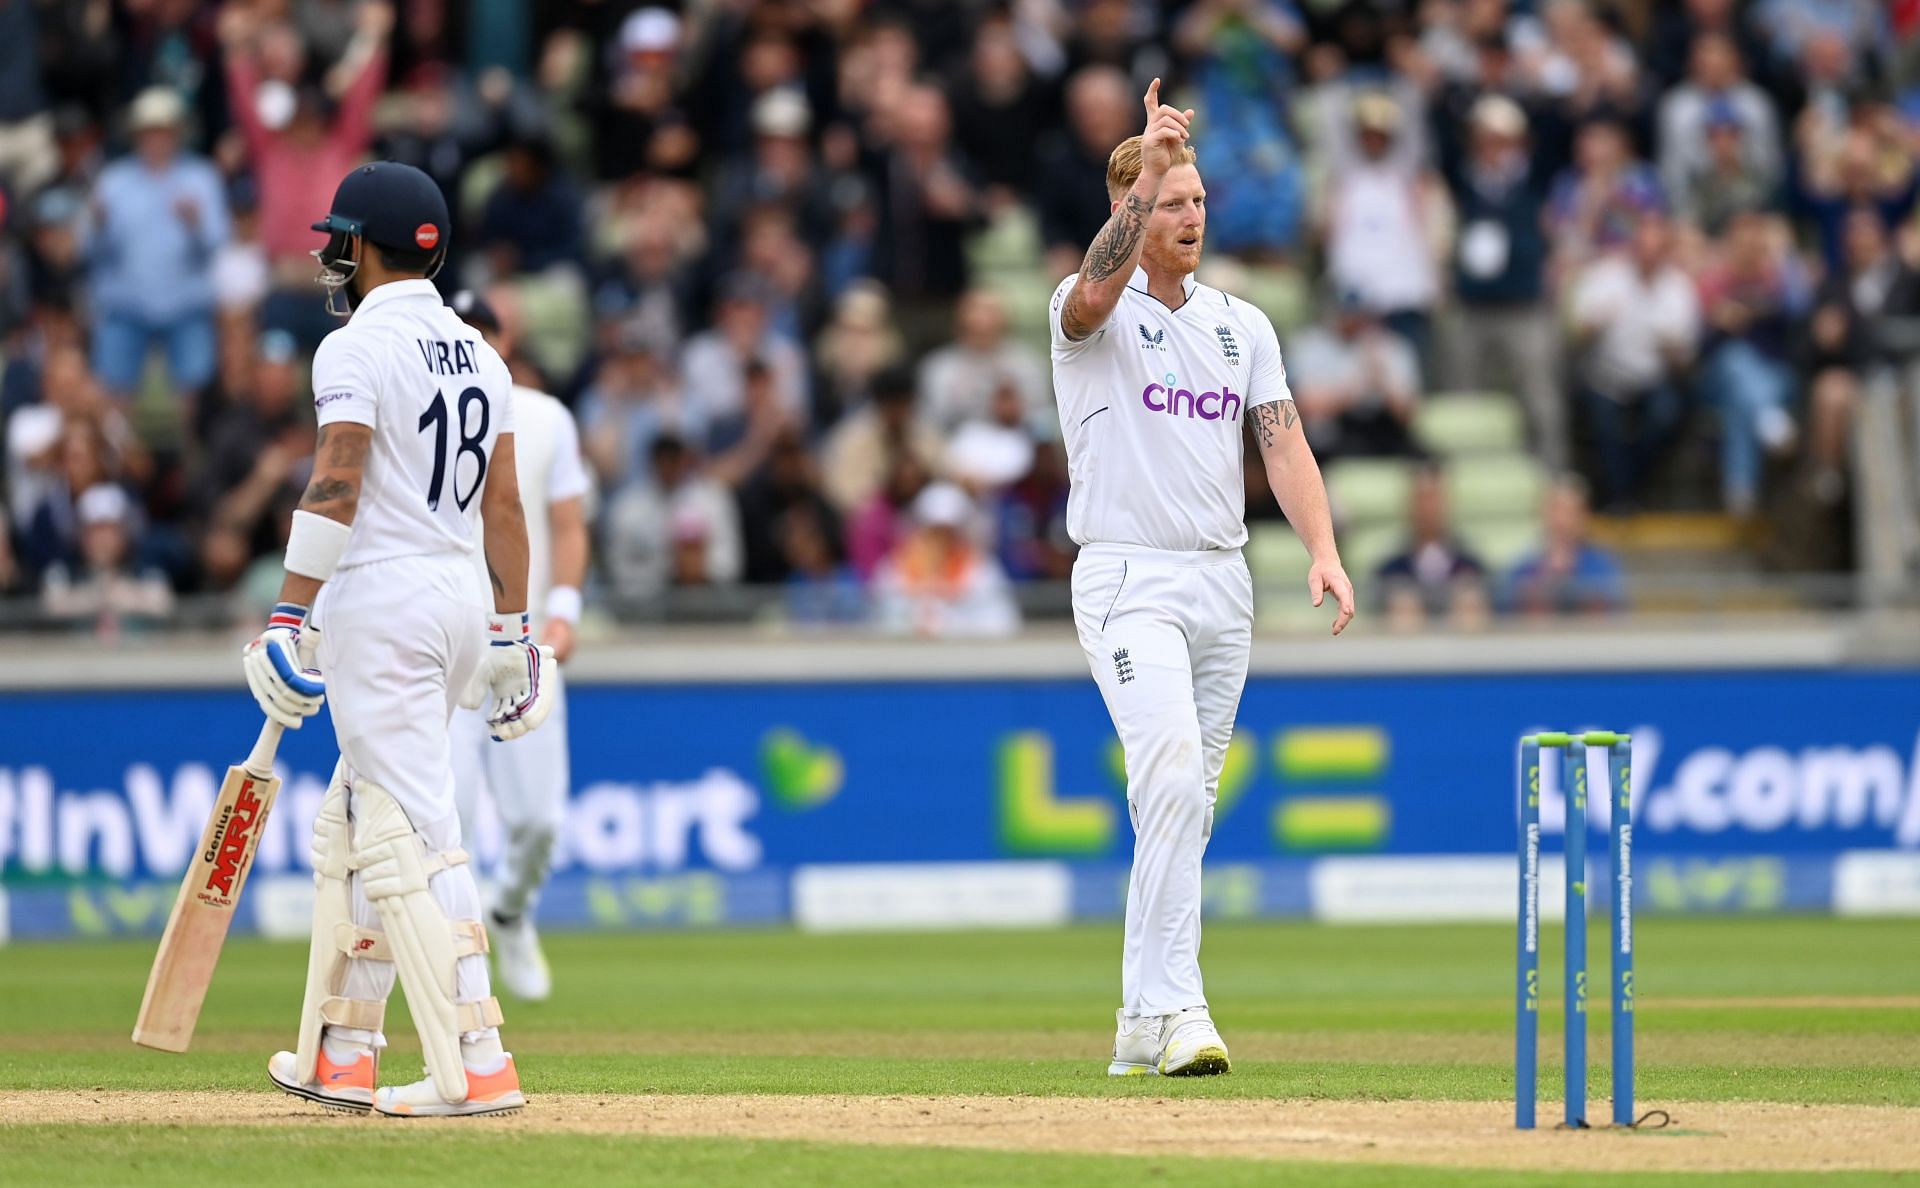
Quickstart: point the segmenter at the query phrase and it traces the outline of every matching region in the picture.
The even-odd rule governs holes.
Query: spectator
[[[254,9],[230,3],[221,10],[220,32],[226,51],[228,93],[235,122],[244,139],[248,161],[259,187],[261,239],[274,263],[310,272],[309,252],[323,245],[323,236],[311,229],[316,213],[327,209],[339,179],[363,158],[372,137],[372,110],[386,77],[386,38],[393,21],[393,10],[386,3],[370,2],[356,8],[356,33],[332,78],[333,88],[300,85],[306,49],[298,33],[286,25],[262,24]]]
[[[705,446],[712,457],[708,471],[714,479],[730,489],[737,490],[761,478],[777,443],[792,433],[795,427],[778,401],[773,373],[764,363],[753,359],[746,368],[743,415],[740,419],[712,427]]]
[[[631,324],[614,332],[612,350],[602,359],[579,402],[578,416],[584,453],[597,478],[600,489],[611,494],[651,480],[649,464],[655,443],[662,437],[685,434],[692,426],[662,349],[645,328]]]
[[[617,223],[617,257],[604,267],[593,297],[593,307],[604,323],[636,329],[664,351],[675,351],[687,336],[697,266],[706,249],[696,199],[684,195],[684,187],[656,182],[641,188],[632,209],[623,212]]]
[[[1409,518],[1411,537],[1406,548],[1383,563],[1377,575],[1388,626],[1395,630],[1417,630],[1430,623],[1444,623],[1455,629],[1474,630],[1486,626],[1491,606],[1486,569],[1477,556],[1453,535],[1442,472],[1435,466],[1423,466],[1416,472],[1410,495]]]
[[[86,265],[79,238],[86,205],[82,194],[76,189],[62,186],[45,189],[32,200],[27,211],[30,227],[24,263],[24,293],[15,292],[13,300],[51,299],[70,302],[82,289]],[[10,328],[18,323],[18,315],[9,314],[4,320]]]
[[[52,177],[59,164],[53,134],[53,119],[41,79],[41,61],[34,0],[0,0],[0,186],[15,195],[29,194]]]
[[[1136,132],[1138,101],[1124,73],[1109,66],[1094,66],[1071,76],[1065,89],[1067,129],[1052,136],[1041,148],[1036,197],[1049,277],[1063,277],[1077,271],[1089,244],[1109,217],[1111,206],[1103,200],[1108,157],[1120,142]]]
[[[1022,55],[1014,19],[1010,14],[989,12],[982,18],[975,33],[964,84],[954,91],[954,121],[959,148],[976,166],[990,209],[1002,209],[1031,192],[1036,182],[1035,144],[1039,130],[1048,126],[1054,114]]]
[[[919,373],[919,397],[922,415],[934,431],[946,437],[967,421],[984,417],[997,389],[1010,383],[1019,397],[1025,421],[1035,434],[1044,438],[1058,437],[1057,414],[1053,406],[1051,383],[1043,358],[1032,348],[1009,339],[1007,314],[1003,300],[991,290],[976,288],[963,295],[954,308],[953,340],[927,354]]]
[[[258,210],[252,185],[234,186],[230,234],[211,262],[211,280],[217,317],[222,323],[231,324],[236,331],[251,330],[256,314],[272,287],[271,265],[259,236]]]
[[[356,8],[356,31],[347,51],[319,86],[306,81],[306,47],[299,34],[286,24],[263,23],[255,9],[230,3],[221,10],[219,30],[225,52],[228,102],[258,193],[259,239],[274,269],[275,289],[261,312],[266,324],[291,330],[311,349],[333,326],[322,305],[312,300],[312,251],[324,245],[324,236],[311,228],[317,213],[326,211],[340,179],[363,159],[372,138],[372,112],[387,74],[386,38],[394,19],[390,5],[373,0]]]
[[[102,173],[91,201],[92,213],[86,248],[91,265],[94,326],[93,365],[100,380],[117,398],[130,398],[141,377],[149,350],[156,345],[164,347],[169,382],[177,395],[193,396],[211,380],[215,364],[211,262],[228,235],[228,212],[218,176],[208,161],[181,151],[184,106],[173,92],[150,88],[137,98],[128,115],[136,152],[113,163]]]
[[[753,138],[751,155],[725,169],[717,185],[714,222],[724,230],[737,229],[755,206],[772,205],[801,215],[809,239],[819,239],[830,230],[831,213],[819,184],[809,138],[813,119],[807,99],[799,89],[785,88],[767,92],[753,104],[751,119]]]
[[[451,73],[438,65],[423,65],[413,72],[406,89],[389,97],[396,112],[383,124],[375,152],[381,159],[409,164],[427,173],[438,185],[456,221],[450,252],[459,254],[466,250],[467,228],[461,223],[462,197],[459,187],[481,144],[493,134],[496,115],[487,91],[460,91]]]
[[[697,146],[678,93],[676,71],[681,68],[682,30],[680,18],[663,7],[644,7],[631,12],[619,27],[616,39],[605,51],[610,64],[603,83],[587,99],[587,113],[593,129],[595,175],[602,180],[628,177],[654,164],[673,165]]]
[[[125,490],[104,481],[88,487],[77,501],[76,514],[81,535],[75,564],[57,563],[48,570],[42,592],[42,608],[50,618],[75,626],[88,626],[102,639],[114,639],[128,623],[147,624],[166,619],[173,610],[173,595],[164,577],[155,571],[139,569],[136,565],[132,510]]]
[[[1829,269],[1838,270],[1844,266],[1844,227],[1849,211],[1862,206],[1874,208],[1888,227],[1902,223],[1920,198],[1920,166],[1898,121],[1883,113],[1864,127],[1857,127],[1826,136],[1818,131],[1826,123],[1809,110],[1803,118],[1801,158],[1802,202],[1818,233],[1822,256]]]
[[[965,166],[953,144],[946,96],[932,86],[911,86],[900,96],[898,110],[876,114],[876,131],[885,144],[874,180],[880,221],[871,268],[874,276],[892,291],[901,328],[908,342],[921,351],[936,341],[951,302],[968,284],[964,240],[980,215],[979,200]]]
[[[0,420],[40,398],[46,361],[57,354],[68,353],[79,362],[84,372],[84,334],[70,298],[64,294],[50,294],[36,300],[29,310],[27,323],[13,335],[0,380]]]
[[[1554,273],[1563,283],[1576,274],[1594,255],[1625,245],[1642,214],[1664,210],[1665,203],[1654,168],[1634,158],[1625,126],[1617,122],[1601,118],[1582,127],[1576,136],[1574,165],[1556,180],[1549,200],[1547,229],[1555,247]]]
[[[73,500],[93,484],[118,477],[137,483],[149,477],[152,465],[120,406],[109,403],[87,368],[84,355],[75,344],[50,347],[41,366],[39,402],[16,410],[7,421],[8,505],[13,516],[21,563],[36,575],[57,561],[71,559],[78,540]]]
[[[1068,477],[1064,453],[1058,443],[1044,440],[1033,449],[1032,463],[1026,474],[999,495],[994,510],[996,552],[1011,578],[1021,581],[1069,581],[1077,549],[1067,529]]]
[[[1748,517],[1757,510],[1761,479],[1762,450],[1778,455],[1789,451],[1797,433],[1791,413],[1797,386],[1790,360],[1796,325],[1810,302],[1805,278],[1790,254],[1784,228],[1764,213],[1748,212],[1733,219],[1721,250],[1721,260],[1701,281],[1701,301],[1709,328],[1701,379],[1703,394],[1721,413],[1723,491],[1728,512]]]
[[[801,436],[789,431],[774,442],[765,467],[738,493],[745,554],[744,580],[757,585],[778,585],[791,576],[793,560],[787,552],[782,524],[795,513],[810,515],[828,535],[837,553],[840,521],[822,490],[819,468]]]
[[[892,312],[886,291],[869,281],[852,287],[837,300],[833,321],[818,336],[813,354],[818,370],[814,387],[816,421],[827,425],[835,422],[847,411],[857,409],[869,401],[876,375],[901,364],[906,348],[892,320]]]
[[[1289,0],[1195,0],[1172,26],[1173,42],[1190,63],[1199,92],[1199,117],[1205,130],[1210,238],[1219,251],[1269,257],[1284,256],[1296,247],[1304,218],[1305,186],[1303,171],[1285,115],[1293,78],[1292,56],[1305,46],[1307,29]]]
[[[878,491],[849,518],[847,533],[848,557],[856,572],[865,581],[870,581],[882,562],[907,534],[910,526],[910,509],[914,501],[932,482],[932,472],[912,451],[895,451],[891,457],[885,479]]]
[[[1609,255],[1590,263],[1575,281],[1570,300],[1570,315],[1581,397],[1599,449],[1607,509],[1616,513],[1632,510],[1644,493],[1645,478],[1683,422],[1686,404],[1683,385],[1700,335],[1700,307],[1693,281],[1673,260],[1673,239],[1666,220],[1651,213],[1640,218],[1628,255]]]
[[[805,357],[796,343],[773,332],[769,325],[768,305],[773,296],[763,280],[739,273],[723,282],[712,328],[689,339],[681,361],[681,385],[693,423],[709,434],[743,416],[746,367],[752,360],[759,359],[771,370],[781,408],[800,425],[810,420]]]
[[[1739,114],[1731,104],[1716,103],[1705,115],[1703,152],[1679,163],[1672,193],[1676,215],[1712,235],[1721,234],[1732,217],[1743,210],[1766,208],[1774,204],[1775,186],[1746,148],[1752,139]]]
[[[630,485],[608,503],[603,550],[611,589],[618,600],[645,601],[658,598],[668,586],[724,586],[739,581],[744,563],[740,521],[732,494],[703,473],[700,459],[681,438],[664,434],[652,442],[649,461],[650,482]]]
[[[1574,479],[1562,479],[1547,493],[1543,510],[1544,543],[1540,551],[1522,560],[1509,577],[1508,607],[1515,612],[1532,616],[1619,613],[1627,607],[1620,564],[1612,555],[1591,541],[1588,499],[1584,486]]]
[[[1166,59],[1150,35],[1155,25],[1154,8],[1129,0],[1089,0],[1081,7],[1065,46],[1068,70],[1077,71],[1096,64],[1114,67],[1130,78],[1145,78],[1168,73]]]
[[[1705,36],[1722,36],[1735,47],[1737,60],[1766,75],[1765,47],[1743,19],[1741,0],[1684,0],[1680,3],[1655,5],[1648,34],[1646,64],[1651,74],[1665,89],[1681,85],[1693,64],[1693,47]]]
[[[1879,0],[1758,0],[1752,10],[1752,21],[1769,38],[1773,52],[1781,62],[1798,62],[1827,44],[1840,54],[1850,74],[1866,74],[1868,64],[1879,57],[1887,44],[1887,7]]]
[[[779,522],[778,529],[788,572],[784,583],[783,604],[787,622],[798,626],[813,627],[853,625],[865,622],[869,613],[867,594],[857,574],[837,553],[832,538],[813,509],[801,506],[786,514]]]
[[[842,515],[855,516],[882,491],[897,457],[911,456],[926,474],[939,471],[943,448],[941,436],[916,411],[910,373],[901,367],[880,372],[874,379],[871,400],[845,417],[825,439],[822,449],[825,493]]]
[[[764,281],[770,331],[780,337],[802,343],[820,320],[820,294],[815,257],[797,232],[793,214],[785,207],[770,204],[757,207],[748,213],[739,232],[738,270]],[[879,289],[865,279],[853,281],[834,296],[833,301],[840,302],[855,288]],[[816,415],[824,415],[824,404],[816,399]]]
[[[552,144],[542,135],[523,135],[509,143],[504,153],[504,176],[485,203],[477,231],[477,244],[488,258],[490,279],[521,273],[540,273],[555,267],[578,267],[582,260],[581,199],[555,160]]]
[[[1838,505],[1846,493],[1846,473],[1853,418],[1865,368],[1882,356],[1875,341],[1877,321],[1884,317],[1912,318],[1920,315],[1920,270],[1893,247],[1877,212],[1867,207],[1856,208],[1847,218],[1845,269],[1829,276],[1819,290],[1807,327],[1810,383],[1806,488],[1814,503],[1830,510]],[[1828,523],[1828,538],[1840,536]],[[1821,550],[1832,559],[1834,550]],[[1910,252],[1914,237],[1908,233]]]
[[[1675,196],[1689,192],[1698,168],[1697,163],[1719,155],[1710,151],[1713,134],[1736,131],[1738,176],[1746,178],[1764,194],[1771,191],[1783,174],[1780,128],[1772,99],[1759,87],[1745,78],[1737,46],[1731,35],[1719,32],[1702,35],[1693,42],[1688,81],[1665,94],[1658,109],[1659,169],[1666,190]]]
[[[1417,361],[1427,353],[1432,307],[1439,293],[1435,257],[1444,200],[1434,179],[1404,152],[1394,151],[1402,120],[1400,107],[1383,93],[1363,93],[1356,98],[1351,111],[1358,153],[1335,160],[1322,203],[1331,284],[1357,301],[1412,347]]]
[[[1522,58],[1532,73],[1535,87],[1552,100],[1570,124],[1600,118],[1628,120],[1636,117],[1641,106],[1638,66],[1630,45],[1605,25],[1592,7],[1580,0],[1548,0],[1539,7],[1541,18],[1536,27],[1533,22],[1524,22]]]
[[[1342,294],[1327,325],[1304,331],[1287,353],[1290,380],[1307,436],[1318,458],[1325,460],[1344,455],[1411,454],[1409,425],[1421,395],[1418,362],[1407,340],[1384,329],[1370,306],[1354,295]]]
[[[877,623],[887,632],[941,638],[1011,635],[1019,629],[1019,612],[1005,574],[996,559],[978,549],[968,536],[975,507],[960,489],[948,484],[933,484],[917,496],[912,507],[913,529],[881,564],[874,578]]]
[[[315,434],[304,403],[295,341],[286,331],[270,331],[260,337],[246,392],[228,394],[236,402],[222,412],[204,449],[199,507],[208,532],[200,558],[206,582],[215,589],[231,588],[253,558],[270,553],[277,542],[279,517],[290,512],[310,476]]]
[[[949,440],[945,456],[945,475],[976,497],[991,505],[1001,489],[1029,473],[1034,463],[1037,443],[1025,420],[1025,410],[1019,394],[1011,383],[1003,383],[997,390],[984,417],[964,423]]]
[[[1560,383],[1559,338],[1544,286],[1548,251],[1542,220],[1546,185],[1529,160],[1526,114],[1517,103],[1499,94],[1487,94],[1472,107],[1468,156],[1450,173],[1460,226],[1454,253],[1454,285],[1458,306],[1452,387],[1486,389],[1502,367],[1527,407],[1537,453],[1553,469],[1565,468],[1569,451],[1565,402]]]

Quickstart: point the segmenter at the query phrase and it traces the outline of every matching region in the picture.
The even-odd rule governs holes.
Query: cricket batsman
[[[551,652],[530,641],[526,598],[529,557],[514,451],[515,413],[509,371],[493,349],[446,307],[430,279],[445,260],[450,229],[447,206],[431,178],[408,165],[380,162],[357,168],[339,184],[329,213],[313,228],[330,236],[316,255],[329,310],[352,319],[322,342],[312,368],[318,431],[313,477],[294,515],[279,606],[242,658],[250,686],[265,713],[289,727],[314,714],[330,692],[341,759],[315,819],[312,853],[316,892],[309,966],[296,1050],[272,1057],[268,1076],[283,1091],[338,1109],[396,1115],[476,1115],[520,1109],[525,1103],[512,1057],[501,1045],[499,1005],[491,995],[479,893],[460,841],[448,724],[458,698],[478,676],[493,699],[489,721],[495,738],[515,738],[536,728],[549,713]],[[427,1075],[422,1081],[375,1090],[385,1006],[397,973],[421,1038]],[[317,672],[297,662],[300,632],[310,619],[322,632]],[[476,570],[474,519],[484,510],[485,573]]]
[[[547,877],[569,793],[570,771],[563,685],[557,667],[546,679],[553,710],[543,730],[508,744],[491,741],[487,718],[475,708],[462,707],[453,718],[455,787],[464,838],[474,842],[480,794],[488,793],[505,834],[505,852],[497,876],[483,881],[493,958],[500,981],[515,998],[540,1002],[551,993],[551,975],[533,923],[539,891]],[[566,406],[547,393],[517,384],[513,387],[515,460],[529,543],[528,603],[536,638],[552,649],[557,663],[564,664],[572,653],[589,551],[585,506],[589,485],[574,418]],[[505,359],[513,348],[494,309],[480,295],[464,290],[451,299],[452,308]]]
[[[1193,113],[1160,103],[1157,78],[1145,93],[1146,129],[1113,150],[1106,173],[1112,216],[1091,243],[1079,272],[1063,281],[1051,298],[1053,381],[1070,462],[1069,533],[1081,547],[1071,580],[1077,632],[1125,752],[1129,812],[1135,833],[1122,962],[1122,995],[1110,1075],[1204,1075],[1230,1072],[1229,1052],[1210,1016],[1199,966],[1202,858],[1210,835],[1218,784],[1249,662],[1254,604],[1244,546],[1243,422],[1251,425],[1277,500],[1312,556],[1308,593],[1316,607],[1331,593],[1339,608],[1331,630],[1337,635],[1354,614],[1354,592],[1337,553],[1323,480],[1301,428],[1270,320],[1252,304],[1194,282],[1206,226],[1205,191],[1187,138]]]

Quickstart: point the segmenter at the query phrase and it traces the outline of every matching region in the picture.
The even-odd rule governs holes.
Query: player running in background
[[[554,706],[543,730],[507,745],[490,741],[486,718],[477,709],[462,707],[452,720],[455,785],[464,838],[476,845],[479,795],[489,793],[506,840],[499,873],[482,880],[496,971],[509,993],[534,1002],[548,998],[552,980],[533,923],[539,890],[547,878],[571,783],[563,685],[557,668],[549,675],[546,691]],[[517,384],[513,388],[515,459],[529,542],[528,602],[536,638],[552,648],[557,663],[564,664],[573,651],[589,551],[585,506],[589,483],[573,415],[561,402],[546,393]],[[464,290],[453,297],[451,307],[506,360],[514,348],[494,310],[476,293]]]
[[[479,673],[494,700],[490,723],[497,738],[518,737],[545,719],[551,653],[531,643],[526,608],[528,545],[516,471],[512,383],[502,360],[444,304],[430,279],[444,260],[451,223],[443,197],[426,173],[382,161],[355,169],[339,184],[329,214],[313,228],[330,236],[317,255],[330,311],[352,319],[322,342],[312,368],[318,431],[313,477],[295,513],[279,607],[243,657],[251,689],[267,714],[290,727],[316,712],[328,692],[341,758],[315,819],[312,852],[316,891],[310,959],[297,1048],[269,1060],[269,1078],[286,1092],[335,1108],[403,1115],[484,1114],[524,1106],[515,1066],[499,1038],[500,1008],[491,994],[478,889],[460,845],[448,727],[455,702]],[[405,1086],[374,1089],[385,1007],[397,972],[421,1038],[428,1077]],[[297,662],[299,633],[310,616],[322,633],[318,673]],[[488,593],[474,566],[474,518],[484,509]]]
[[[1309,595],[1316,607],[1330,593],[1339,605],[1332,629],[1338,635],[1354,613],[1354,592],[1338,558],[1322,476],[1301,429],[1270,320],[1250,303],[1194,282],[1206,224],[1205,192],[1187,136],[1192,114],[1160,103],[1157,78],[1145,94],[1146,129],[1113,150],[1106,175],[1112,216],[1092,242],[1079,273],[1064,280],[1053,295],[1050,319],[1055,390],[1069,458],[1068,532],[1081,547],[1071,583],[1078,634],[1125,751],[1129,811],[1137,837],[1127,901],[1120,1010],[1110,1074],[1192,1075],[1229,1072],[1229,1054],[1209,1014],[1199,966],[1202,858],[1212,827],[1218,784],[1249,662],[1254,608],[1251,576],[1244,560],[1243,421],[1250,423],[1279,503],[1310,553]]]

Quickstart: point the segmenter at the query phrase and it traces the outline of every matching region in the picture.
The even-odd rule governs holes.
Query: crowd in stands
[[[167,618],[178,599],[222,594],[239,615],[268,603],[314,441],[306,367],[331,322],[313,283],[314,221],[351,165],[373,156],[417,164],[443,187],[456,222],[442,287],[483,290],[506,324],[515,374],[573,408],[596,484],[594,597],[618,608],[742,583],[779,591],[789,620],[928,633],[1003,633],[1018,625],[1017,584],[1067,576],[1066,478],[1045,357],[1045,297],[1106,219],[1105,159],[1139,125],[1143,85],[1157,75],[1194,121],[1210,214],[1204,279],[1261,301],[1278,325],[1302,419],[1322,460],[1418,454],[1409,425],[1434,392],[1501,390],[1525,408],[1531,452],[1555,473],[1537,554],[1495,575],[1451,535],[1439,483],[1417,481],[1407,550],[1358,582],[1392,622],[1618,609],[1618,567],[1588,539],[1588,487],[1603,513],[1706,503],[1746,522],[1789,500],[1843,541],[1851,412],[1885,348],[1875,326],[1920,311],[1920,0],[465,0],[0,0],[0,415],[4,424],[0,593],[37,598],[49,617],[106,631]]]

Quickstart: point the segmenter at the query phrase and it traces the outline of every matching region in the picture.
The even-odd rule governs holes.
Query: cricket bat
[[[162,936],[132,1035],[134,1043],[163,1051],[187,1051],[237,905],[280,783],[273,773],[273,761],[284,730],[279,723],[267,721],[246,759],[228,770]]]

